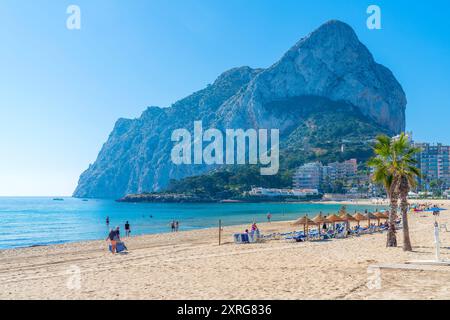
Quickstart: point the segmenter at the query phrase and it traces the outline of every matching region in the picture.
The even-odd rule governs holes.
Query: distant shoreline
[[[251,196],[239,198],[214,198],[207,196],[202,196],[180,193],[144,193],[142,194],[130,194],[116,200],[116,202],[131,203],[197,203],[201,204],[216,203],[289,203],[308,203],[312,201],[318,201],[318,197],[309,197],[305,198],[295,197],[271,197]]]

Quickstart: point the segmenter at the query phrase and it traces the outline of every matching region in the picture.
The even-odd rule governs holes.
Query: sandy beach
[[[404,263],[409,260],[420,259],[430,259],[434,257],[433,218],[430,213],[415,213],[410,215],[411,235],[414,252],[406,253],[402,251],[402,232],[398,232],[399,248],[385,248],[386,234],[377,234],[330,241],[299,243],[277,240],[248,245],[235,245],[232,241],[232,233],[241,232],[250,226],[225,227],[222,235],[223,244],[218,246],[218,229],[212,229],[137,237],[125,240],[130,253],[124,255],[113,255],[107,252],[106,241],[93,241],[53,246],[6,250],[0,251],[0,299],[328,299],[450,299],[450,267],[439,267],[432,270],[382,270],[380,287],[367,286],[372,275],[367,268],[372,265],[386,263]],[[265,234],[295,230],[289,221],[259,225],[261,232]],[[441,235],[443,257],[450,259],[450,233],[443,231]],[[439,218],[441,223],[450,226],[450,211],[444,211]],[[438,203],[450,210],[450,201],[439,200]]]

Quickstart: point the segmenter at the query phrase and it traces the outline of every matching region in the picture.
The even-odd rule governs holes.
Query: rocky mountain
[[[266,69],[236,68],[222,74],[213,84],[166,108],[150,107],[137,119],[119,119],[95,162],[81,175],[78,186],[74,193],[75,197],[95,197],[118,198],[126,194],[156,191],[167,187],[171,179],[179,179],[204,173],[216,168],[202,165],[189,165],[175,166],[170,160],[170,154],[173,144],[171,137],[173,130],[180,128],[193,129],[193,121],[202,120],[204,128],[276,128],[280,129],[282,159],[287,167],[297,165],[300,160],[296,157],[292,158],[292,154],[335,155],[343,142],[361,143],[379,133],[395,134],[405,130],[405,110],[407,101],[401,86],[389,69],[377,63],[349,25],[339,21],[329,21],[292,47],[278,62]]]

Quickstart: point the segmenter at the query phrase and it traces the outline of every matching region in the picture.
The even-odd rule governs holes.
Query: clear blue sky
[[[2,0],[0,6],[0,195],[70,195],[75,187],[80,173],[94,161],[118,117],[137,117],[149,105],[166,106],[212,82],[222,72],[235,66],[268,67],[299,39],[327,20],[339,19],[351,24],[378,61],[391,69],[403,86],[408,96],[407,127],[415,132],[415,140],[450,143],[450,40],[450,1],[417,1],[281,0],[130,0]],[[382,8],[382,31],[369,31],[366,27],[366,8],[372,3]],[[80,5],[82,28],[78,31],[66,30],[66,10],[69,4]]]

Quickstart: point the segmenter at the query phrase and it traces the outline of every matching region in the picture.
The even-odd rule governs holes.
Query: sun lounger
[[[260,234],[258,230],[257,232],[253,232],[249,234],[248,235],[249,243],[257,243],[259,241],[260,237]]]
[[[116,247],[116,252],[118,253],[126,251],[128,251],[128,250],[124,242],[117,242]],[[109,245],[109,251],[112,252],[112,245]]]
[[[348,234],[348,230],[347,230],[344,228],[341,232],[337,233],[335,237],[337,239],[343,239],[347,238]]]
[[[234,241],[236,244],[240,244],[249,243],[248,234],[234,234]]]
[[[260,240],[260,236],[258,232],[253,232],[255,233],[248,233],[250,234],[245,233],[241,234],[234,234],[234,242],[237,244],[241,244],[256,243]]]
[[[306,241],[306,237],[303,235],[299,235],[299,236],[292,238],[297,242],[304,242]]]

